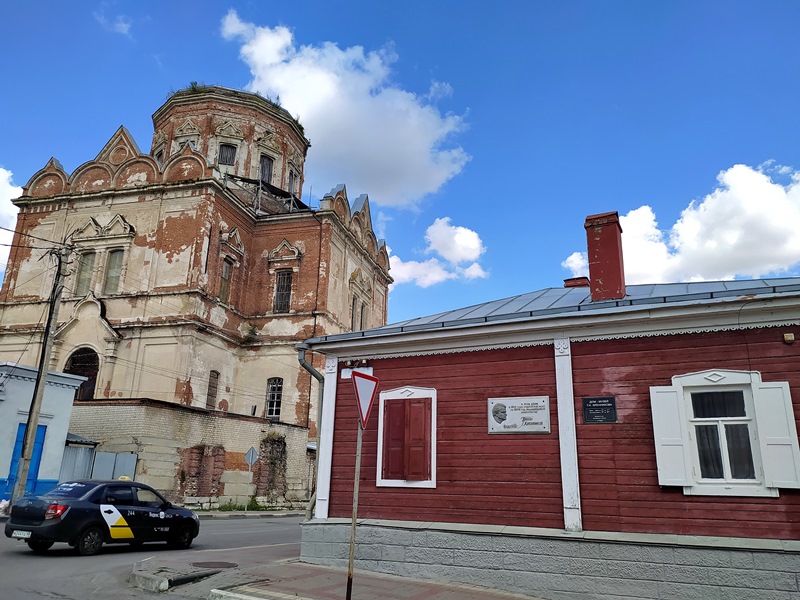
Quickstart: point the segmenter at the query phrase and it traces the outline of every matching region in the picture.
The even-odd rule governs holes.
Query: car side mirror
[[[168,501],[164,501],[161,506],[161,510],[167,510],[173,508],[173,505]]]

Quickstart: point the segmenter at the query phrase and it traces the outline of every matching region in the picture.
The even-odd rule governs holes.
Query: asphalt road
[[[0,533],[0,597],[4,600],[88,600],[164,598],[164,594],[156,594],[129,587],[126,580],[135,562],[179,556],[188,562],[233,561],[236,555],[258,553],[260,559],[266,562],[298,557],[300,549],[300,517],[275,517],[252,519],[210,519],[201,521],[200,535],[189,550],[168,550],[165,544],[148,544],[136,549],[126,545],[106,545],[98,556],[80,558],[67,544],[56,544],[46,555],[37,555],[30,551],[25,543],[10,539]],[[205,592],[201,583],[169,591],[168,595],[202,598]]]

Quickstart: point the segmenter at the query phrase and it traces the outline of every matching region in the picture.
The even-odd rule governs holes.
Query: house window
[[[690,392],[692,412],[691,426],[694,430],[695,445],[702,479],[729,481],[756,479],[751,440],[753,432],[751,425],[753,409],[747,410],[744,390]]]
[[[219,294],[219,300],[223,303],[227,303],[229,298],[231,278],[233,269],[233,265],[232,261],[225,259],[222,263]]]
[[[164,151],[163,150],[159,150],[155,156],[155,159],[159,165],[163,164],[164,155]]]
[[[106,269],[103,290],[103,294],[114,294],[118,292],[120,283],[122,268],[124,254],[123,250],[118,249],[109,251],[107,255]]]
[[[436,390],[427,388],[405,387],[380,393],[379,405],[379,435],[376,485],[386,487],[405,487],[436,488]]]
[[[759,372],[712,370],[673,377],[671,386],[650,387],[659,484],[682,486],[685,494],[743,496],[778,496],[778,488],[800,488],[800,450],[788,382],[762,382]]]
[[[208,386],[207,391],[206,408],[212,410],[216,409],[216,401],[218,392],[219,376],[219,372],[215,370],[211,370],[209,374]]]
[[[296,193],[295,192],[295,184],[296,176],[293,170],[289,170],[288,181],[288,190],[286,190],[292,194]]]
[[[260,174],[259,174],[261,181],[266,183],[271,184],[272,180],[274,161],[270,156],[262,154],[260,157]]]
[[[283,379],[278,377],[268,379],[267,388],[267,400],[266,415],[268,418],[279,419],[280,417],[282,398],[282,391]]]
[[[290,308],[290,304],[292,281],[292,270],[282,270],[276,272],[276,278],[274,304],[274,313],[288,313]]]
[[[225,165],[232,166],[235,164],[236,150],[236,146],[232,144],[220,144],[219,149],[219,156],[218,163],[221,165]]]
[[[88,252],[90,253],[85,253],[80,256],[78,270],[74,292],[78,296],[85,296],[90,290],[96,256],[94,252]]]
[[[366,314],[367,310],[366,308],[366,304],[362,304],[360,314],[360,329],[365,329],[366,323]]]

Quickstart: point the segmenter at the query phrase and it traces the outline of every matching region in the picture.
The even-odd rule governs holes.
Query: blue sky
[[[128,128],[144,152],[150,149],[152,114],[171,92],[196,82],[258,91],[275,99],[302,121],[311,140],[303,198],[315,207],[324,192],[343,182],[351,199],[369,193],[375,228],[391,248],[393,285],[388,314],[391,322],[552,286],[585,271],[585,216],[615,210],[622,216],[627,279],[634,283],[800,274],[800,39],[796,33],[800,4],[795,1],[567,1],[408,1],[394,6],[372,2],[140,2],[26,2],[6,6],[0,28],[3,92],[0,96],[0,226],[11,227],[15,214],[9,199],[54,155],[69,172],[94,157],[121,124]]]

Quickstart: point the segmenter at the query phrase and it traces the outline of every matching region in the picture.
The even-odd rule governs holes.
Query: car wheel
[[[89,556],[97,554],[100,550],[104,541],[103,531],[98,527],[89,527],[82,532],[77,539],[76,546],[76,551],[83,556]]]
[[[177,531],[175,535],[168,543],[171,548],[180,549],[188,549],[192,544],[194,537],[192,528],[188,527],[182,527]]]
[[[31,550],[35,553],[44,553],[52,547],[54,542],[38,540],[28,540],[27,544]]]

